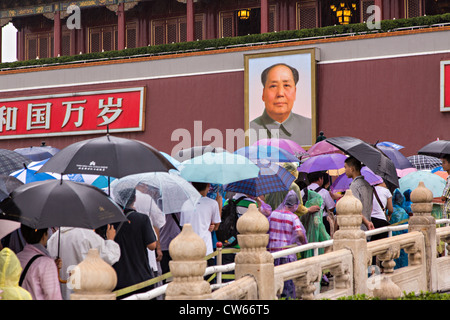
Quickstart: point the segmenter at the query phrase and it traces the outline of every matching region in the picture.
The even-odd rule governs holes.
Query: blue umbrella
[[[85,174],[67,174],[63,176],[63,179],[67,179],[71,181],[84,183],[87,184],[92,185],[100,189],[106,189],[111,182],[115,180],[115,178],[101,175]]]
[[[43,160],[31,162],[27,165],[24,164],[24,168],[13,172],[9,175],[16,178],[25,184],[37,181],[42,181],[49,180],[60,179],[60,175],[58,174],[44,172],[42,173],[37,173],[38,170],[46,163],[48,159]]]
[[[298,172],[304,172],[308,173],[312,172],[332,170],[336,170],[344,168],[344,164],[347,156],[340,154],[335,153],[333,154],[327,154],[314,156],[309,158],[298,167]]]
[[[174,167],[178,169],[179,165],[180,167],[181,162],[174,158],[168,154],[164,152],[160,151],[160,152]]]
[[[413,190],[418,187],[419,182],[423,180],[425,187],[432,191],[434,197],[441,197],[446,183],[446,180],[439,176],[433,173],[425,171],[415,171],[417,172],[412,172],[403,177],[399,179],[399,188],[402,193],[408,189]]]
[[[260,169],[258,177],[239,181],[228,184],[224,186],[224,190],[227,191],[243,193],[250,196],[257,196],[274,192],[283,191],[287,191],[296,178],[286,169],[274,163],[269,162],[265,163],[258,161],[257,165]]]
[[[230,152],[214,153],[208,152],[202,155],[182,162],[179,168],[181,176],[188,181],[195,182],[202,182],[218,184],[226,184],[237,181],[257,177],[260,169],[257,165],[244,156],[228,153]]]
[[[393,148],[397,150],[399,150],[405,147],[403,146],[392,142],[386,141],[381,142],[377,143],[377,146],[384,146]]]
[[[263,159],[267,160],[271,162],[299,162],[299,159],[287,151],[283,149],[268,145],[251,145],[253,146],[248,146],[238,149],[234,153],[245,157],[255,161]]]
[[[50,158],[58,152],[59,152],[59,149],[53,147],[47,146],[42,146],[36,147],[30,146],[32,147],[14,149],[14,151],[24,156],[33,161],[39,161],[44,160]]]
[[[377,148],[380,150],[387,156],[392,160],[396,169],[400,169],[412,168],[414,167],[410,161],[397,149],[394,148],[381,145],[377,145]]]

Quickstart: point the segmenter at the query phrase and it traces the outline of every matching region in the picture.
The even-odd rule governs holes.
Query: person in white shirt
[[[331,196],[329,191],[323,187],[324,178],[323,177],[323,172],[313,172],[308,174],[308,180],[310,184],[308,185],[307,189],[317,192],[322,197],[323,201],[321,208],[322,212],[323,222],[329,235],[331,233],[330,229],[330,225],[327,218],[329,214],[329,211],[333,211],[335,207],[335,203]],[[301,196],[303,197],[305,193],[305,188],[301,192]]]
[[[212,238],[211,231],[217,230],[220,224],[221,220],[219,208],[217,201],[211,199],[206,196],[210,187],[209,183],[192,182],[192,184],[199,192],[202,196],[194,206],[191,205],[183,206],[180,217],[180,225],[182,226],[187,223],[191,224],[193,229],[204,241],[206,245],[206,255],[213,253]],[[211,258],[208,263],[212,263]]]
[[[385,213],[386,209],[392,214],[393,210],[392,194],[389,190],[384,183],[374,186],[373,205],[371,216],[371,220],[375,228],[379,228],[390,225],[388,221]],[[375,235],[371,236],[371,241],[372,241],[388,237],[388,232]]]
[[[120,246],[114,240],[116,232],[112,225],[108,225],[106,232],[107,241],[104,239],[93,230],[89,229],[68,227],[62,227],[50,237],[47,243],[47,249],[52,257],[57,257],[59,250],[59,255],[62,261],[62,265],[60,277],[64,280],[68,278],[70,270],[83,261],[88,253],[89,249],[98,249],[100,257],[106,262],[111,265],[115,264],[120,258]],[[77,283],[61,283],[61,293],[64,300],[69,300],[72,289]]]

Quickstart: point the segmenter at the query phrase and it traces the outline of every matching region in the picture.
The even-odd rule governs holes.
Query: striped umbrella
[[[287,191],[296,178],[286,169],[274,163],[265,161],[265,162],[258,161],[256,164],[260,169],[258,177],[234,182],[224,186],[224,190],[227,191],[243,193],[249,196],[258,196],[280,191]]]
[[[37,181],[60,179],[60,175],[55,173],[50,173],[46,172],[38,173],[36,172],[49,160],[47,159],[40,161],[34,161],[29,163],[28,165],[24,164],[22,169],[16,170],[9,175],[16,178],[25,184]]]

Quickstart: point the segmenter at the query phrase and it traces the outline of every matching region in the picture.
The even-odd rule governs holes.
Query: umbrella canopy
[[[214,153],[221,153],[226,151],[225,149],[218,147],[214,147],[209,145],[207,146],[195,146],[190,148],[179,150],[179,152],[173,155],[173,158],[178,161],[181,162],[197,157],[209,152]]]
[[[419,155],[423,155],[432,156],[437,158],[441,158],[446,155],[450,155],[450,141],[446,140],[437,140],[428,144],[421,148],[418,152]]]
[[[407,158],[411,163],[417,170],[431,170],[442,165],[442,161],[438,158],[432,156],[422,155],[414,155],[412,156],[408,156]]]
[[[121,221],[127,221],[120,207],[98,188],[85,184],[64,180],[47,180],[25,184],[17,188],[6,198],[0,204],[0,209],[4,211],[0,215],[0,219],[5,219],[19,222],[32,228],[39,229],[51,227],[76,227],[94,229],[104,225]]]
[[[373,146],[357,138],[344,136],[344,137],[327,138],[326,141],[340,149],[351,156],[357,159],[372,170],[376,174],[382,177],[387,184],[391,184],[397,187],[399,183],[395,166],[391,159],[390,159],[379,150]]]
[[[14,149],[14,151],[28,158],[33,161],[39,161],[50,158],[58,152],[59,152],[59,149],[57,148],[52,147],[48,146],[30,146],[32,147],[24,148],[20,148]]]
[[[393,161],[394,164],[396,169],[401,169],[412,168],[414,167],[411,163],[401,152],[394,148],[381,145],[377,145],[377,148],[380,150]]]
[[[201,182],[219,184],[226,184],[241,180],[243,180],[257,177],[260,170],[258,166],[246,157],[236,154],[232,154],[228,152],[218,153],[214,153],[208,152],[199,157],[195,157],[189,160],[182,162],[179,168],[181,176],[188,181],[195,182]]]
[[[150,173],[145,173],[130,175],[113,181],[111,185],[112,191],[112,196],[119,204],[124,205],[129,199],[131,195],[131,190],[136,189],[152,197],[153,201],[149,201],[148,207],[150,212],[152,204],[156,204],[163,213],[168,214],[180,212],[182,207],[189,204],[193,206],[201,197],[200,193],[188,182],[176,172],[154,172]],[[124,192],[129,193],[128,197]]]
[[[304,172],[308,173],[320,171],[334,170],[338,170],[344,168],[344,163],[347,156],[340,154],[324,154],[322,155],[314,156],[308,159],[299,166],[297,170],[300,172]]]
[[[280,191],[287,191],[296,178],[286,169],[274,163],[266,162],[257,162],[257,165],[260,169],[258,176],[259,177],[234,182],[224,186],[224,191],[239,192],[251,196],[258,196]]]
[[[8,175],[0,175],[0,201],[9,196],[9,195],[13,190],[22,185],[23,185],[23,182],[22,182],[16,178]]]
[[[13,172],[22,168],[24,164],[27,165],[31,162],[31,160],[16,152],[11,150],[4,149],[0,149],[0,174],[8,175]]]
[[[417,168],[413,167],[412,168],[400,169],[396,169],[398,177],[401,178],[412,172],[418,171],[417,170]]]
[[[347,177],[345,173],[336,178],[336,179],[332,184],[329,189],[333,192],[343,192],[349,189],[352,179]],[[361,173],[366,181],[371,185],[375,185],[379,184],[383,182],[383,179],[379,176],[375,174],[372,170],[365,166],[361,169]]]
[[[105,136],[81,141],[70,145],[59,152],[47,161],[37,172],[53,172],[63,174],[73,173],[90,174],[97,174],[119,178],[128,175],[137,173],[159,171],[167,171],[175,168],[160,152],[151,146],[140,141],[111,136],[108,134]]]
[[[181,162],[176,159],[168,154],[164,152],[160,152],[162,151],[159,152],[173,165],[177,170],[181,163]]]
[[[8,220],[0,220],[0,239],[4,238],[6,236],[12,232],[20,228],[21,224],[19,222]]]
[[[60,179],[60,175],[58,174],[42,172],[41,174],[36,172],[46,163],[48,159],[40,161],[34,161],[25,166],[21,169],[13,172],[9,175],[16,178],[25,184],[37,181]]]
[[[234,153],[245,157],[251,160],[256,161],[264,159],[271,162],[299,162],[299,159],[295,156],[291,154],[287,151],[277,147],[268,145],[251,145],[253,146],[248,146],[238,149]]]
[[[301,156],[301,155],[306,153],[306,152],[300,145],[293,141],[288,139],[273,138],[269,138],[267,139],[262,139],[257,141],[252,145],[256,146],[258,145],[273,146],[282,149],[296,156]]]
[[[397,150],[399,150],[403,148],[404,148],[404,146],[397,144],[393,142],[385,141],[377,143],[377,146],[384,146],[393,148]]]
[[[425,185],[425,187],[432,191],[434,197],[441,197],[446,183],[446,180],[439,176],[430,172],[424,171],[416,171],[409,174],[403,177],[399,180],[400,184],[399,188],[402,193],[408,189],[413,190],[418,187],[419,182],[422,181]]]
[[[326,154],[331,154],[335,153],[342,154],[344,153],[342,151],[326,141],[327,140],[323,140],[316,143],[308,149],[308,155],[312,157],[315,156]]]

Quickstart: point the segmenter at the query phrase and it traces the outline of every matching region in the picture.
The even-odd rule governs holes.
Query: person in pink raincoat
[[[57,261],[52,258],[46,248],[47,241],[49,237],[48,229],[43,229],[35,230],[22,224],[21,231],[23,236],[27,243],[22,251],[17,254],[20,262],[23,269],[22,273],[26,272],[23,277],[22,287],[31,293],[33,300],[62,300],[60,285],[58,275]],[[36,258],[30,263],[30,260],[36,256]],[[28,263],[30,264],[26,269]]]

